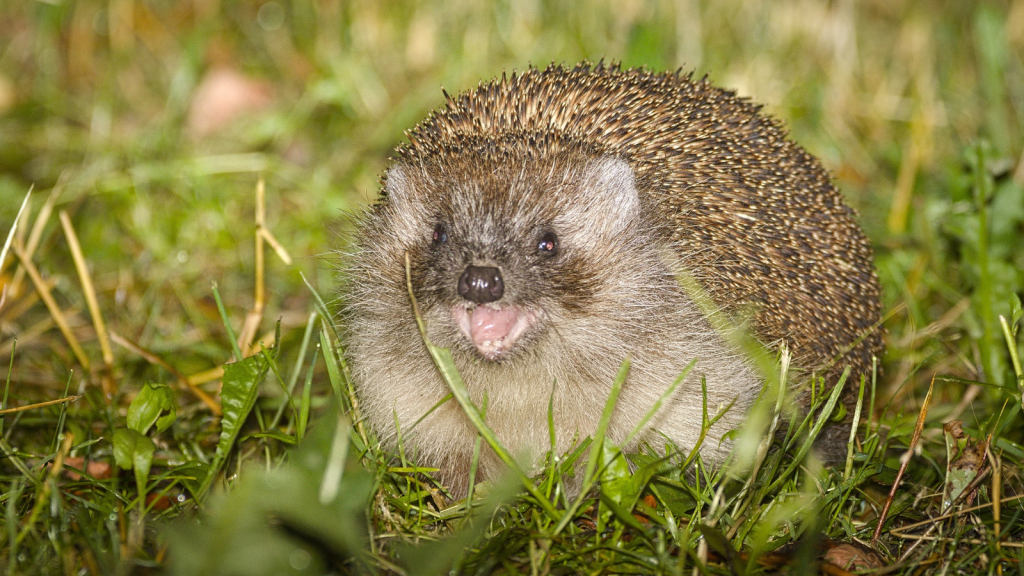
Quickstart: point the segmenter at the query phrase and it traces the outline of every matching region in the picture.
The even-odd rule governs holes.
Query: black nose
[[[458,294],[465,299],[481,304],[498,300],[502,297],[504,288],[501,274],[498,268],[490,267],[468,266],[465,270],[458,282]]]

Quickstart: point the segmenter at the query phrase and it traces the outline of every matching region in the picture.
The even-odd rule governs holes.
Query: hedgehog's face
[[[411,281],[435,343],[499,362],[528,352],[555,326],[562,326],[573,317],[593,313],[592,301],[622,274],[616,270],[621,250],[627,251],[639,212],[639,200],[631,169],[624,161],[598,158],[585,163],[569,162],[472,171],[468,174],[450,170],[426,172],[400,166],[389,171],[387,193],[393,230],[400,230],[411,261]]]

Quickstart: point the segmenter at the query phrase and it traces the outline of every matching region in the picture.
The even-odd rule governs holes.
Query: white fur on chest
[[[475,404],[485,410],[485,420],[505,447],[528,468],[551,446],[548,413],[550,403],[554,427],[556,456],[568,451],[577,442],[595,433],[621,360],[610,355],[603,357],[553,346],[545,351],[545,356],[516,359],[525,361],[497,364],[482,360],[460,362],[458,368]],[[727,446],[720,445],[721,434],[739,424],[762,385],[744,360],[715,337],[671,339],[668,333],[657,350],[633,350],[631,369],[614,410],[607,437],[621,444],[693,358],[698,365],[668,399],[632,444],[642,440],[660,448],[667,439],[687,453],[696,444],[701,432],[703,399],[699,382],[702,375],[707,379],[709,416],[733,402],[732,408],[710,432],[701,450],[704,459],[719,463]],[[361,350],[357,357],[365,360],[353,366],[364,415],[386,447],[396,448],[400,434],[405,453],[426,466],[466,468],[478,434],[453,398],[423,417],[450,392],[420,342],[411,341],[403,362],[391,361],[395,340],[359,338],[356,345],[373,347],[374,340],[382,345],[382,350]],[[484,477],[498,468],[494,455],[485,453],[481,463]]]

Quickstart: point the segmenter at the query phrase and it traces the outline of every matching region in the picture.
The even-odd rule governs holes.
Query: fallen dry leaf
[[[843,542],[845,543],[836,543],[823,554],[822,560],[846,570],[857,570],[878,569],[885,566],[884,562],[876,552],[862,545]]]
[[[219,67],[208,71],[195,90],[187,121],[187,129],[192,136],[200,138],[210,135],[224,128],[243,114],[257,112],[268,108],[273,102],[273,89],[268,83],[251,78],[231,68]]]
[[[84,471],[93,478],[98,480],[112,478],[112,470],[111,465],[107,462],[92,460],[88,464]],[[83,477],[75,471],[67,469],[69,467],[81,470],[85,462],[84,457],[69,457],[65,459],[65,464],[64,473],[70,480],[75,481],[81,480]]]
[[[944,424],[943,428],[946,440],[947,462],[946,479],[944,490],[943,508],[945,509],[960,498],[963,493],[973,482],[981,472],[985,462],[985,456],[988,445],[987,441],[975,442],[964,434],[961,420],[955,420]]]

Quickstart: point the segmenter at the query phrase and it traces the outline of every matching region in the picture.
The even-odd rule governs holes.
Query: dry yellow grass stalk
[[[218,366],[218,367],[198,373],[188,377],[187,380],[191,386],[195,386],[220,379],[224,374],[224,370],[222,366]]]
[[[262,226],[258,228],[258,232],[271,247],[282,261],[287,265],[292,265],[292,259],[287,251],[266,227]]]
[[[115,387],[112,379],[113,365],[113,356],[107,332],[99,306],[94,287],[79,241],[66,211],[60,211],[59,218],[63,229],[81,282],[86,301],[100,345],[106,372],[102,377],[103,391],[109,397],[114,393]]]
[[[15,244],[13,248],[21,261],[22,267],[27,273],[35,286],[37,291],[72,350],[78,361],[88,373],[90,364],[88,359],[70,328],[63,313],[57,305],[50,292],[48,284],[44,280],[35,266],[19,245]]]
[[[24,245],[24,252],[28,258],[32,258],[41,241],[42,235],[46,225],[52,213],[55,203],[61,192],[64,179],[64,174],[62,174],[38,213],[27,241]],[[11,293],[15,295],[19,294],[26,269],[22,266],[17,269],[11,282]]]
[[[255,280],[255,294],[253,307],[249,311],[246,316],[245,322],[238,336],[238,347],[246,357],[252,354],[254,349],[252,344],[262,320],[265,301],[264,278],[265,257],[264,252],[264,236],[258,232],[263,228],[265,220],[265,185],[264,178],[260,175],[256,188],[256,199],[255,222],[256,226],[255,243],[255,263],[256,267]]]
[[[15,236],[16,230],[18,230],[18,224],[25,210],[31,196],[32,189],[30,188],[24,199],[22,204],[12,224],[8,235],[5,242],[0,250],[0,273],[2,273],[6,259],[8,251],[11,246]]]
[[[99,307],[94,286],[76,233],[66,211],[60,211],[59,217],[67,239],[79,277],[81,281],[85,298],[92,317],[100,344],[104,361],[107,365],[111,365],[113,361],[113,356],[106,329]]]

